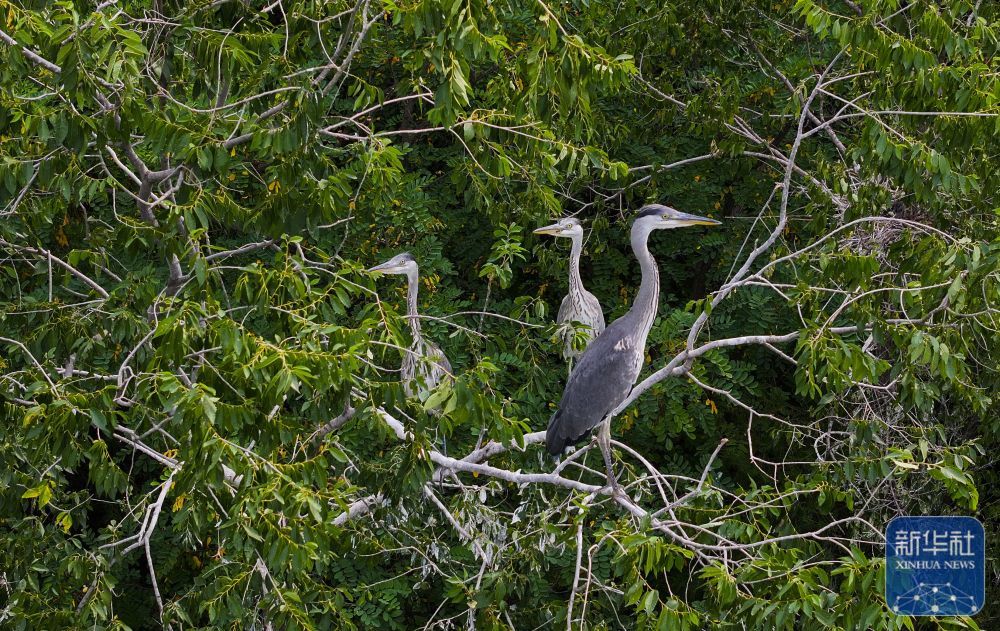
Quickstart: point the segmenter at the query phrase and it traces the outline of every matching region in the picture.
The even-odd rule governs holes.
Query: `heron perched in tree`
[[[447,358],[438,346],[423,338],[417,308],[419,277],[419,266],[411,253],[404,252],[383,263],[368,269],[369,273],[405,275],[408,281],[407,298],[407,315],[412,335],[412,341],[409,349],[404,351],[401,368],[401,375],[404,391],[409,398],[417,394],[421,401],[444,380],[452,380],[452,368]]]
[[[569,269],[569,289],[560,306],[557,317],[557,323],[563,326],[562,338],[564,342],[563,356],[569,363],[571,371],[574,360],[582,354],[583,350],[579,350],[574,346],[575,330],[571,323],[576,322],[587,326],[585,347],[605,329],[605,320],[600,304],[596,297],[584,288],[580,274],[580,257],[583,246],[583,229],[581,223],[576,218],[564,218],[554,224],[537,229],[534,233],[571,239],[571,247]]]
[[[611,466],[609,413],[627,398],[644,365],[646,340],[657,312],[659,288],[659,277],[656,263],[648,248],[648,237],[654,230],[720,224],[715,220],[686,213],[663,205],[651,204],[641,208],[634,219],[631,230],[631,246],[641,268],[641,283],[637,296],[627,313],[613,322],[588,346],[570,375],[557,410],[549,422],[546,437],[547,450],[556,457],[569,446],[581,441],[596,427],[601,426],[598,439],[608,472],[609,480],[615,487],[614,474]]]

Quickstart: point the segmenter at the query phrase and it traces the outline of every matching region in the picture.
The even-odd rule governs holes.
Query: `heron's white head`
[[[648,232],[653,230],[678,228],[691,226],[708,225],[717,225],[722,223],[716,220],[679,211],[673,208],[658,204],[649,204],[642,207],[638,212],[633,222],[634,226]]]
[[[368,269],[367,272],[371,273],[408,275],[417,273],[418,267],[415,258],[408,252],[403,252],[384,262]]]
[[[540,234],[570,238],[583,236],[583,228],[581,223],[577,218],[570,217],[561,219],[553,224],[534,230],[534,234]]]

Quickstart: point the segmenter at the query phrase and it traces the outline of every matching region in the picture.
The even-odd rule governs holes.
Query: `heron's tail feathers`
[[[562,454],[565,450],[572,442],[566,434],[562,414],[562,410],[557,410],[550,420],[548,426],[546,434],[546,446],[548,451],[552,456],[557,457]]]

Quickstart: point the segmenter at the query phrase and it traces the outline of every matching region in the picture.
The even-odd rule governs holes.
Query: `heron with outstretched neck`
[[[562,454],[566,448],[583,440],[593,430],[599,427],[598,440],[605,462],[609,481],[614,492],[618,492],[611,459],[609,414],[628,397],[643,367],[646,341],[658,309],[659,277],[656,263],[648,248],[648,238],[654,230],[720,224],[715,220],[686,213],[663,205],[652,204],[641,207],[633,222],[630,235],[631,246],[641,268],[641,281],[638,293],[631,307],[624,315],[613,322],[588,346],[570,375],[557,410],[549,422],[546,437],[547,450],[554,456]]]
[[[407,276],[407,316],[412,336],[410,348],[404,350],[401,368],[401,379],[406,395],[410,397],[417,395],[420,400],[424,400],[443,380],[452,380],[452,368],[447,358],[439,347],[422,336],[419,316],[417,310],[417,302],[419,283],[419,267],[412,254],[404,252],[385,262],[368,269],[368,273],[403,275]]]
[[[536,229],[533,233],[571,239],[571,246],[569,268],[569,291],[562,301],[557,316],[557,322],[561,328],[561,335],[564,344],[563,356],[568,362],[571,373],[574,360],[580,356],[587,345],[605,329],[605,319],[599,302],[595,296],[584,288],[580,273],[580,259],[583,247],[583,228],[579,220],[572,218],[565,218],[551,225]],[[586,326],[584,349],[578,349],[574,343],[576,334],[573,322]]]

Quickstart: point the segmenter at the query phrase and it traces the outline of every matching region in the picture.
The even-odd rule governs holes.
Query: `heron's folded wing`
[[[550,431],[554,432],[553,438],[560,437],[569,444],[579,440],[600,423],[602,419],[629,394],[636,375],[630,353],[608,335],[601,335],[591,344],[575,366],[564,390],[557,414],[550,423]]]

